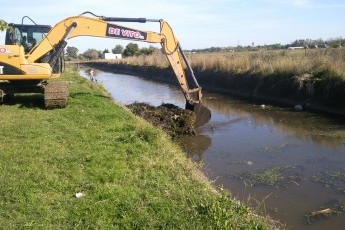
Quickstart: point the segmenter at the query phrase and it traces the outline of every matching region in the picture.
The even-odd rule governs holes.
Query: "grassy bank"
[[[165,134],[133,115],[127,110],[113,103],[102,88],[83,79],[70,69],[67,69],[64,79],[70,81],[70,95],[68,108],[53,110],[43,110],[42,95],[16,95],[12,103],[0,107],[0,125],[1,129],[0,144],[0,227],[6,229],[130,229],[268,229],[262,217],[256,216],[246,207],[224,194],[220,195],[215,193],[208,182],[204,180],[194,164],[189,161],[175,144],[171,142]],[[77,199],[76,194],[82,196]]]
[[[286,104],[302,104],[306,107],[322,110],[326,107],[328,111],[336,109],[341,114],[345,114],[345,49],[316,49],[312,50],[292,50],[240,52],[236,53],[232,52],[204,53],[190,54],[188,57],[200,84],[206,89],[215,90],[249,98],[261,99]],[[92,65],[110,70],[128,73],[134,73],[162,79],[174,79],[167,62],[162,54],[157,54],[150,56],[140,56],[127,58],[108,63],[100,63],[94,62]]]

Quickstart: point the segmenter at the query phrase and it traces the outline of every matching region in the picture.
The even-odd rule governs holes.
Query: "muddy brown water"
[[[204,92],[204,104],[211,109],[212,115],[211,121],[199,130],[198,136],[192,137],[187,137],[180,140],[188,156],[199,163],[205,173],[215,186],[223,187],[231,191],[232,195],[244,202],[248,203],[261,213],[269,215],[285,224],[288,229],[345,229],[345,123],[339,120],[308,112],[297,112],[289,108],[283,108],[260,104],[253,104],[220,94]],[[156,106],[162,103],[170,103],[183,107],[185,102],[183,96],[178,87],[151,81],[134,76],[109,73],[97,71],[98,82],[103,84],[115,100],[124,104],[129,104],[135,102],[146,102]],[[328,208],[338,212],[334,215],[313,217],[305,218],[313,211],[321,210]],[[88,77],[85,70],[80,70],[81,76]]]

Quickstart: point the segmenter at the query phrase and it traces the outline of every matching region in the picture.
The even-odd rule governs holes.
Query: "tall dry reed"
[[[305,74],[311,74],[319,72],[327,73],[327,77],[336,77],[345,80],[345,49],[312,49],[308,50],[285,50],[263,51],[239,52],[198,53],[187,55],[193,69],[200,71],[212,71],[233,74],[254,74],[262,76],[270,76],[274,75],[281,76],[301,76]],[[170,66],[164,54],[156,52],[149,56],[137,56],[120,59],[114,62],[131,65],[148,66],[153,66],[161,68]]]

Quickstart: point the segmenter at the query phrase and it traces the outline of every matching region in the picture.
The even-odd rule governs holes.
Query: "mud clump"
[[[195,135],[196,133],[194,125],[196,119],[196,115],[191,111],[182,109],[172,104],[163,104],[157,107],[151,105],[146,103],[134,103],[127,106],[134,114],[141,117],[149,122],[155,126],[160,128],[167,132],[172,138],[177,137],[183,135]]]

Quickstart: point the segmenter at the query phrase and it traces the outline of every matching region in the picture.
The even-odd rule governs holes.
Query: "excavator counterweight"
[[[173,70],[186,100],[186,109],[194,111],[197,115],[197,119],[196,126],[200,126],[206,123],[210,120],[211,114],[210,110],[203,106],[201,102],[201,89],[177,39],[168,23],[162,19],[128,18],[98,16],[90,12],[86,12],[80,15],[67,18],[61,21],[52,27],[44,25],[9,24],[11,28],[7,30],[5,45],[0,45],[0,80],[6,80],[6,86],[0,85],[0,102],[2,102],[4,96],[8,94],[20,93],[24,87],[26,93],[30,87],[37,89],[42,86],[46,98],[50,98],[48,105],[55,105],[53,107],[63,107],[67,105],[68,90],[64,84],[60,83],[53,87],[51,85],[51,79],[59,78],[63,69],[62,61],[63,51],[66,46],[69,39],[79,36],[90,36],[147,42],[148,43],[157,43],[161,44],[163,50]],[[160,31],[156,32],[139,30],[125,26],[116,24],[113,22],[136,22],[140,23],[155,22],[160,24]],[[184,64],[193,80],[193,87],[188,82]],[[59,92],[59,85],[63,85],[63,92]],[[57,96],[58,104],[51,100]],[[84,16],[89,13],[93,16]],[[57,93],[51,96],[51,92]]]

